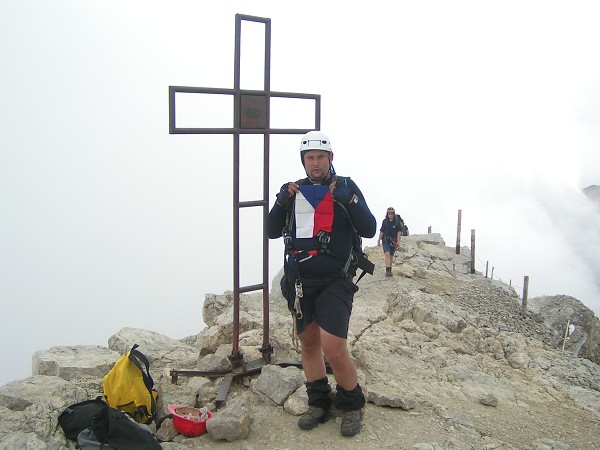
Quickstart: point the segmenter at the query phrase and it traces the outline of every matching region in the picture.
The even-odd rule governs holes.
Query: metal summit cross
[[[247,376],[260,372],[262,365],[270,363],[273,350],[269,337],[268,248],[268,239],[265,232],[264,223],[269,210],[268,198],[270,134],[303,134],[313,129],[320,130],[320,95],[270,91],[271,41],[271,19],[235,14],[234,89],[173,86],[169,86],[169,134],[233,134],[233,282],[234,306],[233,315],[233,346],[230,358],[233,370],[229,371],[209,371],[171,370],[172,381],[176,382],[178,376],[193,376],[224,377],[215,401],[217,408],[225,398],[234,377]],[[216,94],[233,96],[233,126],[229,128],[177,128],[176,115],[176,97],[177,93],[184,94],[192,93],[212,95]],[[262,207],[263,215],[262,240],[263,278],[261,283],[247,286],[240,286],[239,232],[240,208]],[[263,344],[261,351],[264,359],[250,362],[245,362],[243,354],[239,349],[239,325],[240,293],[263,290]],[[264,83],[263,90],[246,90],[240,88],[241,44],[242,21],[256,22],[264,24],[265,35],[264,62]],[[240,168],[240,138],[241,134],[263,134],[263,199],[240,202],[239,190]],[[298,99],[314,100],[314,127],[309,129],[270,128],[270,122],[271,98]]]

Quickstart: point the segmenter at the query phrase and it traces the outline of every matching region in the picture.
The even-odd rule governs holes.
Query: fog
[[[599,6],[594,2],[441,2],[374,1],[350,9],[308,0],[299,5],[272,1],[229,2],[204,8],[201,2],[11,0],[0,2],[0,87],[0,304],[3,312],[0,327],[1,384],[30,375],[33,352],[59,345],[107,345],[108,338],[124,326],[142,328],[178,338],[196,334],[205,326],[201,314],[204,295],[232,290],[232,136],[168,134],[168,85],[232,88],[235,13],[272,18],[271,90],[322,95],[322,130],[331,137],[337,173],[355,179],[379,223],[388,206],[394,206],[414,233],[438,232],[454,248],[458,210],[462,211],[461,244],[469,247],[471,230],[475,230],[477,271],[487,268],[521,294],[524,276],[529,276],[529,296],[568,294],[600,314],[600,208],[582,194],[582,188],[600,183],[600,61],[597,56]],[[241,214],[241,284],[261,283],[261,212],[246,208]],[[282,183],[304,177],[298,153],[300,136],[271,136],[270,201]],[[262,137],[242,136],[241,200],[257,200],[261,195]],[[255,24],[242,29],[242,88],[262,89],[261,28]],[[192,101],[182,119],[205,125],[231,115],[219,105],[203,108]],[[273,122],[307,127],[306,111],[285,106]],[[269,256],[270,278],[281,268],[282,242],[271,241]]]

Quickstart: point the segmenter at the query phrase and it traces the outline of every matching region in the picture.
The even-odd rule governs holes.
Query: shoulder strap
[[[149,391],[151,391],[154,385],[153,379],[150,374],[149,367],[150,366],[149,361],[145,355],[136,348],[140,345],[136,344],[132,347],[129,353],[129,358],[132,362],[142,373],[143,379],[145,384]]]
[[[150,414],[155,418],[157,414],[157,408],[155,400],[152,394],[154,382],[149,370],[150,364],[148,359],[141,351],[137,350],[138,344],[134,344],[134,345],[130,351],[128,356],[130,360],[141,372],[144,383],[147,389],[150,394],[151,408]]]
[[[284,255],[292,251],[293,251],[292,244],[292,232],[294,223],[295,211],[295,204],[296,196],[294,196],[290,209],[286,212],[286,222],[283,230],[282,231],[282,235],[284,238]],[[299,186],[306,184],[307,179],[303,178],[296,181]]]
[[[335,203],[341,207],[351,226],[352,230],[352,235],[353,245],[352,252],[356,258],[356,263],[358,267],[362,269],[362,272],[357,279],[356,284],[358,283],[363,276],[367,273],[374,274],[374,264],[369,261],[367,257],[362,250],[362,238],[354,226],[351,218],[349,213],[344,205],[338,202]],[[357,250],[357,246],[361,250],[359,251]]]

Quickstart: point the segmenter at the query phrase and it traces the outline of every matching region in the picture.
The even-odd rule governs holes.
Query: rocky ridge
[[[584,194],[592,200],[600,204],[600,186],[596,185],[591,185],[583,189]]]
[[[301,369],[273,364],[264,366],[260,374],[233,382],[224,404],[208,423],[208,434],[191,439],[177,434],[168,418],[156,432],[164,449],[235,448],[239,449],[292,448],[497,449],[591,449],[600,446],[600,367],[597,363],[598,319],[576,299],[559,296],[528,300],[528,311],[522,311],[520,298],[512,287],[470,272],[469,249],[464,247],[458,256],[437,233],[404,237],[394,260],[394,277],[384,277],[383,256],[379,248],[366,249],[376,267],[375,275],[362,278],[355,298],[348,342],[368,400],[362,433],[350,439],[339,435],[339,419],[332,420],[308,432],[297,429],[297,416],[307,408]],[[206,295],[202,315],[207,327],[197,335],[178,341],[147,330],[124,328],[110,338],[107,347],[80,346],[45,349],[33,355],[33,376],[0,387],[0,449],[75,449],[56,426],[58,415],[67,405],[102,394],[102,378],[119,356],[137,342],[148,357],[159,394],[159,407],[164,415],[168,404],[215,407],[213,402],[222,381],[221,377],[179,377],[176,384],[171,383],[171,369],[230,370],[233,297],[229,291],[222,295]],[[277,287],[270,295],[270,337],[276,352],[272,360],[299,360],[288,311]],[[242,295],[240,317],[240,347],[248,361],[259,360],[262,343],[262,298],[257,295]],[[566,319],[578,330],[564,340]],[[276,288],[281,272],[272,281]]]

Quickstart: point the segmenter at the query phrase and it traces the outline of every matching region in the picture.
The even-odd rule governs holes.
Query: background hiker
[[[311,429],[328,420],[332,403],[342,414],[341,435],[352,436],[360,431],[365,400],[361,387],[357,381],[356,367],[347,350],[347,335],[354,294],[358,288],[353,281],[356,270],[356,256],[353,248],[359,236],[353,236],[354,230],[362,237],[373,237],[376,232],[376,222],[359,188],[350,178],[337,176],[332,165],[333,153],[329,138],[321,131],[311,131],[301,139],[300,154],[307,178],[283,185],[267,218],[267,236],[272,239],[283,236],[286,249],[285,274],[282,280],[282,291],[295,318],[298,337],[301,343],[302,362],[305,375],[309,409],[297,422],[301,429]],[[329,384],[323,355],[331,366],[337,385],[334,396]]]
[[[385,257],[386,276],[392,276],[392,266],[393,256],[403,232],[403,222],[401,218],[397,216],[393,207],[389,207],[386,212],[386,216],[382,223],[377,243],[378,246],[382,245]]]

